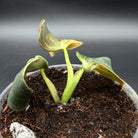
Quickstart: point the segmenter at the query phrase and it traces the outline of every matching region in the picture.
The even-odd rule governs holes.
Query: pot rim
[[[136,106],[137,110],[135,111],[138,112],[138,95],[134,89],[124,81],[125,83],[123,87],[123,91],[126,92],[127,95],[129,96]],[[2,99],[7,98],[5,96],[8,90],[9,91],[11,89],[13,82],[11,82],[2,92],[0,95],[0,101],[1,103]],[[62,67],[62,68],[66,68],[66,64],[60,64],[56,65],[50,65],[49,68],[53,68],[52,67],[59,69]],[[81,68],[81,65],[79,64],[72,64],[72,67],[77,69]],[[27,77],[29,75],[34,75],[38,73],[39,72],[41,71],[37,71],[33,72],[27,73]],[[135,134],[133,137],[134,138],[138,138],[138,127]],[[3,108],[1,106],[0,104],[0,108]]]

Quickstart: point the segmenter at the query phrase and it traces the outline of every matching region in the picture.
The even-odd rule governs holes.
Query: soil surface
[[[34,91],[30,101],[30,108],[26,111],[15,112],[8,108],[5,100],[2,112],[0,116],[0,129],[1,135],[5,138],[10,138],[11,136],[9,129],[11,122],[18,122],[23,124],[33,130],[38,138],[97,138],[101,136],[104,138],[132,138],[138,126],[138,116],[136,112],[136,108],[128,96],[122,91],[120,91],[120,86],[116,84],[112,81],[95,72],[89,73],[84,73],[79,83],[70,100],[66,105],[59,103],[54,103],[49,91],[42,78],[40,74],[30,77],[26,77],[26,82]],[[64,69],[62,69],[59,71],[53,68],[52,68],[47,75],[49,78],[55,85],[61,97],[62,91],[65,89],[67,73],[63,73]]]

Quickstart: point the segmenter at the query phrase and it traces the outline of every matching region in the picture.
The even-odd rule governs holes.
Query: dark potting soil
[[[38,138],[68,138],[98,138],[101,134],[105,138],[132,138],[138,126],[138,116],[136,112],[136,107],[127,95],[122,91],[120,91],[120,86],[112,81],[95,72],[89,73],[84,73],[79,83],[70,100],[67,104],[54,103],[49,91],[42,78],[40,74],[30,77],[26,77],[26,82],[34,91],[30,101],[30,108],[26,111],[15,112],[8,108],[5,100],[2,112],[0,116],[0,129],[1,135],[5,138],[10,138],[11,136],[9,129],[11,122],[18,122],[23,124],[29,128],[33,130]],[[60,95],[61,96],[66,84],[66,79],[67,73],[63,73],[64,69],[62,69],[59,71],[53,68],[52,68],[47,75],[49,78],[55,85]]]

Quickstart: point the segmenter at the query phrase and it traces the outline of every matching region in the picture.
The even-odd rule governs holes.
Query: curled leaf
[[[48,64],[47,62],[44,58],[40,56],[36,56],[35,58],[30,59],[24,67],[16,76],[13,82],[13,83],[12,87],[8,96],[8,105],[12,110],[16,111],[20,111],[26,108],[30,100],[31,95],[33,92],[34,91],[30,88],[28,86],[25,81],[25,79],[24,79],[27,73],[42,69],[45,69],[47,73],[48,69]]]
[[[114,72],[111,65],[111,61],[110,58],[106,57],[103,57],[93,58],[82,55],[78,52],[76,54],[79,59],[82,63],[82,68],[85,70],[83,71],[90,72],[93,70],[96,70],[97,71],[104,76],[110,79],[118,82],[118,84],[119,82],[121,86],[121,90],[124,84],[124,81],[116,74]]]
[[[48,29],[46,24],[45,20],[42,20],[39,26],[39,32],[40,30],[39,35],[39,45],[45,50],[51,52],[57,51],[61,49],[61,47],[58,39],[56,39]]]
[[[51,56],[53,56],[58,52],[63,50],[64,49],[73,49],[83,44],[82,43],[82,42],[74,40],[67,39],[63,40],[60,40],[54,37],[50,31],[48,30],[45,20],[42,20],[39,26],[39,44],[44,50],[48,51]]]
[[[102,65],[98,64],[100,65],[97,65],[96,69],[94,69],[104,76],[108,78],[118,82],[118,84],[119,82],[121,86],[121,90],[122,90],[124,83],[124,81],[116,74],[111,70]]]

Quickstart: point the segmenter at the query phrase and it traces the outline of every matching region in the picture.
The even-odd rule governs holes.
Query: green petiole
[[[53,98],[53,99],[55,102],[60,101],[63,103],[67,103],[69,100],[71,96],[79,81],[84,71],[83,69],[78,70],[74,75],[74,72],[72,66],[70,62],[69,56],[67,51],[65,47],[63,50],[64,52],[65,60],[67,67],[67,73],[68,71],[67,78],[67,83],[62,96],[61,99],[61,101],[58,95],[57,91],[54,85],[47,77],[43,69],[40,69],[41,74],[45,82],[46,83],[49,90]]]
[[[76,72],[72,79],[70,80],[70,84],[69,82],[65,89],[62,96],[61,101],[63,103],[67,103],[68,102],[70,98],[78,83],[84,71],[85,70],[81,69],[80,70]]]
[[[67,85],[69,85],[69,84],[72,79],[74,75],[73,69],[69,59],[69,56],[67,50],[64,48],[63,50],[66,64],[67,66],[67,74],[68,72],[67,77]]]
[[[46,83],[49,90],[53,98],[54,102],[56,102],[60,101],[60,99],[58,95],[57,91],[54,85],[47,77],[43,69],[40,69],[41,74],[45,82]]]
[[[85,70],[81,69],[74,74],[74,72],[72,66],[70,62],[68,53],[66,49],[63,49],[66,63],[67,67],[68,74],[67,75],[67,81],[66,88],[64,90],[63,94],[61,98],[61,102],[63,103],[67,103],[71,96],[79,81],[84,71]]]

